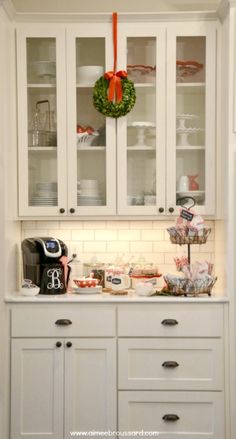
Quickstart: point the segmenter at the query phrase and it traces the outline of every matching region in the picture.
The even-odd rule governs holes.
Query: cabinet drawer
[[[123,337],[127,336],[134,337],[198,337],[221,337],[223,332],[223,308],[221,304],[210,304],[184,303],[172,304],[170,303],[160,304],[151,305],[144,305],[120,306],[118,310],[118,336]]]
[[[114,337],[116,332],[115,315],[115,309],[108,306],[79,305],[73,308],[64,306],[42,308],[12,309],[11,327],[12,337],[67,337],[74,336],[81,337],[85,336],[102,337]]]
[[[119,389],[174,390],[222,390],[223,386],[223,348],[221,339],[160,339],[119,339]]]
[[[221,439],[225,438],[224,429],[223,393],[219,392],[173,392],[141,391],[134,391],[132,392],[119,392],[119,431],[140,431],[159,432],[158,438],[169,439],[203,439]],[[163,419],[167,415],[172,415],[173,420]]]

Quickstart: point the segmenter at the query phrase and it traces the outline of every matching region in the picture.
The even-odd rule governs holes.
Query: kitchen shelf
[[[41,84],[43,83],[39,84],[38,83],[34,84],[27,84],[27,88],[56,88],[56,84],[43,84],[45,83]]]
[[[140,146],[128,146],[127,149],[129,151],[155,151],[155,148],[150,146],[138,147]]]
[[[156,86],[156,83],[155,82],[152,82],[148,83],[135,83],[134,82],[135,88],[151,88]]]
[[[29,146],[28,149],[31,152],[53,152],[57,150],[57,146]]]
[[[205,150],[205,146],[203,145],[184,145],[186,146],[177,145],[176,148],[178,150]]]
[[[87,146],[81,147],[77,146],[77,151],[105,151],[106,149],[106,147],[104,146]]]

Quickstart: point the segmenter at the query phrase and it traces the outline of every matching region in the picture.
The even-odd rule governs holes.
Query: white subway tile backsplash
[[[140,253],[151,253],[153,250],[153,244],[152,242],[144,241],[133,241],[135,242],[130,242],[130,250],[131,252]]]
[[[139,230],[147,229],[151,229],[152,227],[152,221],[147,220],[147,221],[142,220],[144,221],[136,220],[138,221],[130,221],[130,229],[134,230],[135,229],[141,229]]]
[[[111,230],[105,229],[107,230],[96,230],[95,233],[95,240],[98,241],[117,241],[117,231],[115,230]]]
[[[159,253],[163,252],[164,253],[177,253],[177,245],[173,244],[172,245],[170,241],[155,241],[153,245],[153,251]]]
[[[93,254],[97,253],[106,252],[106,242],[92,241],[93,242],[89,241],[88,242],[84,242],[84,252],[92,252]]]
[[[71,230],[61,229],[53,230],[55,229],[50,230],[49,228],[48,232],[48,236],[51,236],[55,238],[59,239],[63,241],[71,241]],[[44,235],[45,237],[45,232]]]
[[[145,241],[160,241],[164,240],[164,234],[163,230],[152,230],[154,229],[148,230],[142,230],[141,233],[141,239]]]
[[[130,222],[128,221],[107,221],[107,228],[110,229],[118,229],[116,230],[125,229],[129,229],[130,225]]]
[[[79,230],[72,230],[71,233],[71,239],[75,241],[77,240],[80,241],[93,241],[94,239],[94,230],[87,230],[81,229]]]
[[[108,252],[112,252],[119,253],[119,252],[124,253],[129,253],[130,249],[130,245],[128,241],[110,241],[112,242],[107,242],[107,250]]]
[[[51,229],[55,230],[59,229],[59,221],[37,221],[36,224],[36,228],[39,229],[48,229],[52,230]],[[63,225],[62,226],[63,228]]]
[[[175,256],[187,255],[187,245],[180,246],[171,244],[168,233],[166,229],[174,224],[173,220],[167,221],[163,220],[147,221],[142,220],[132,221],[125,220],[111,221],[95,220],[77,221],[26,221],[22,222],[22,238],[38,236],[52,236],[61,239],[67,243],[69,256],[73,253],[77,253],[82,261],[89,262],[97,260],[106,263],[114,263],[121,258],[126,262],[132,261],[137,262],[141,259],[149,263],[156,263],[160,267],[160,271],[164,273],[176,271],[174,260]],[[215,225],[214,221],[207,221],[206,225],[211,227],[212,231],[206,244],[200,245],[191,245],[192,262],[195,260],[202,261],[207,260],[215,263],[214,250],[215,252],[214,229]]]
[[[122,241],[138,241],[140,240],[141,232],[140,230],[119,230],[118,233],[118,239]]]
[[[92,229],[96,230],[101,229],[105,229],[106,227],[106,221],[94,221],[90,220],[92,221],[84,221],[83,224],[83,228],[86,229]]]

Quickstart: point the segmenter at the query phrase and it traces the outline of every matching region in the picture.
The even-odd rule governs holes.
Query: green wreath
[[[117,118],[125,115],[130,112],[134,105],[136,100],[136,94],[134,84],[132,81],[126,78],[122,78],[121,81],[123,95],[121,101],[116,103],[108,100],[107,94],[109,85],[109,81],[102,76],[96,81],[93,92],[93,103],[95,108],[104,115],[110,117]]]

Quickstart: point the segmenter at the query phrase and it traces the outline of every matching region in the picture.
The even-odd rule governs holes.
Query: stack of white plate
[[[77,193],[77,202],[79,206],[96,206],[103,205],[103,200],[100,194],[98,180],[92,180],[84,179],[79,181],[78,180]]]
[[[31,197],[30,201],[30,205],[33,206],[56,206],[57,204],[57,182],[52,182],[46,181],[48,182],[37,182],[35,185],[35,194]]]

